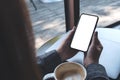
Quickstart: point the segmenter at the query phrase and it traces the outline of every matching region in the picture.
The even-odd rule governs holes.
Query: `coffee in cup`
[[[67,62],[63,63],[59,65],[55,68],[54,73],[52,75],[54,76],[55,80],[85,80],[86,76],[87,75],[86,70],[83,65],[73,62]],[[44,78],[44,80],[45,80],[45,79]]]

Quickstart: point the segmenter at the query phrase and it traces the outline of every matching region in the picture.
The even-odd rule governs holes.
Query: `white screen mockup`
[[[77,28],[72,41],[71,46],[73,48],[83,51],[87,51],[89,44],[91,40],[92,35],[95,29],[98,19],[98,17],[96,16],[84,14],[82,14],[79,21]]]

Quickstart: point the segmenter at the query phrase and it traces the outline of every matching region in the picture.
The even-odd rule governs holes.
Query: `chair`
[[[33,0],[30,0],[30,1],[35,9],[36,11],[37,9],[37,8]]]

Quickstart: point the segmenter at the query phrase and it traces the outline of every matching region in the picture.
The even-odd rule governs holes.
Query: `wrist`
[[[91,64],[98,64],[100,62],[97,60],[85,59],[84,62],[84,66],[86,67]]]
[[[64,61],[66,60],[66,56],[65,56],[64,52],[60,51],[61,50],[57,50],[56,49],[57,53],[63,62]]]

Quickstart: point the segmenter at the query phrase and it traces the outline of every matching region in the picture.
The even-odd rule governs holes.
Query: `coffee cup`
[[[42,79],[45,80],[49,80],[50,78],[54,78],[56,80],[85,80],[87,74],[86,70],[83,65],[79,64],[80,63],[70,62],[66,62],[64,63],[63,63],[59,65],[55,68],[54,73],[48,74]]]

